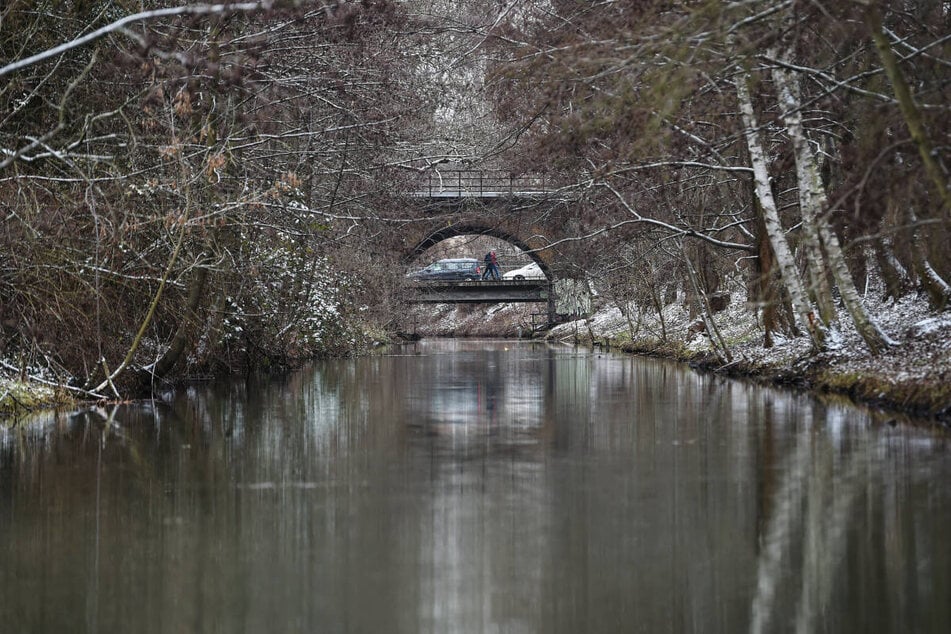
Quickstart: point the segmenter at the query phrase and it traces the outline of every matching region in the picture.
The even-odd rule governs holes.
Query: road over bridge
[[[552,283],[546,279],[542,280],[467,281],[455,282],[433,281],[418,282],[412,285],[413,297],[411,301],[423,303],[547,303],[553,299]]]

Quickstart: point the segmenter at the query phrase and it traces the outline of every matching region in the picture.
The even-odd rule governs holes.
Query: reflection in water
[[[816,632],[816,618],[829,612],[836,578],[841,572],[846,530],[859,495],[868,483],[878,480],[877,466],[879,461],[871,460],[868,434],[856,439],[857,446],[837,458],[833,440],[826,433],[815,437],[799,434],[795,451],[790,457],[764,540],[764,546],[759,556],[757,592],[753,600],[751,631],[755,633],[772,631],[770,625],[778,586],[783,583],[788,569],[796,569],[801,577],[799,585],[790,595],[797,605],[793,606],[795,632]],[[837,426],[835,420],[826,420],[826,429]],[[842,584],[849,584],[848,574],[842,574]],[[798,558],[793,559],[794,546],[799,552]],[[835,488],[827,487],[828,482],[835,482]]]
[[[950,466],[944,434],[908,426],[892,428],[857,410],[704,375],[664,362],[514,342],[421,342],[390,356],[324,362],[280,379],[190,388],[157,402],[48,417],[0,432],[0,628],[14,632],[618,632],[789,632],[948,631],[951,626],[951,548],[946,537],[951,513]]]

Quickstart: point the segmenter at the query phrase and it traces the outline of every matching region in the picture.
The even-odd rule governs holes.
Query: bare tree
[[[407,17],[398,5],[382,2],[295,6],[291,3],[192,4],[170,9],[157,7],[126,15],[113,3],[70,3],[65,12],[25,12],[19,3],[5,10],[4,25],[20,24],[38,34],[29,45],[11,37],[1,42],[11,61],[1,72],[11,80],[2,96],[11,113],[0,125],[0,146],[6,148],[0,186],[4,192],[4,252],[15,253],[3,275],[3,319],[22,315],[22,325],[6,328],[4,345],[34,351],[56,350],[55,364],[69,377],[79,377],[90,392],[117,394],[140,381],[216,367],[284,363],[323,352],[344,352],[360,345],[363,306],[348,300],[363,274],[346,243],[360,237],[360,219],[373,217],[371,195],[386,188],[381,161],[416,115],[409,78],[414,69]],[[29,240],[29,250],[15,248]]]

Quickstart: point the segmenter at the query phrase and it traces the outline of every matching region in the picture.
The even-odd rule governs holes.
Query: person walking
[[[484,257],[484,270],[482,278],[483,280],[490,279],[497,281],[501,279],[496,253],[493,251],[489,251]]]

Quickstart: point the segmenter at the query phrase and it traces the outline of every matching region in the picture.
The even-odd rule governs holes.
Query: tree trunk
[[[758,255],[755,261],[755,272],[756,278],[754,282],[755,299],[762,308],[762,323],[764,331],[764,347],[770,349],[773,345],[773,332],[777,331],[780,325],[778,308],[781,301],[780,295],[777,291],[774,281],[775,266],[773,253],[762,220],[762,213],[757,210],[755,214],[757,250]],[[754,194],[753,203],[754,207],[758,207],[758,201]]]
[[[921,114],[902,72],[887,36],[883,30],[883,20],[880,8],[875,2],[867,2],[865,16],[868,27],[887,76],[891,84],[903,117],[923,163],[926,174],[934,187],[941,202],[944,217],[951,215],[951,199],[945,178],[936,160]]]
[[[664,314],[664,309],[666,305],[658,295],[655,284],[652,281],[649,286],[651,302],[654,308],[657,313],[661,328],[661,341],[665,343],[667,342],[667,337],[666,324]],[[652,274],[648,274],[648,279],[652,279]]]
[[[907,273],[894,254],[889,240],[882,238],[876,240],[874,249],[876,261],[882,276],[885,286],[884,299],[891,299],[896,300],[904,294],[907,277]]]
[[[204,292],[208,275],[208,269],[202,266],[198,268],[192,281],[179,324],[175,334],[169,347],[159,360],[152,366],[149,378],[164,378],[186,350],[189,335],[193,330],[193,316],[207,298]]]
[[[922,288],[926,293],[929,299],[929,303],[932,309],[938,311],[951,307],[951,285],[936,272],[929,262],[920,239],[917,227],[917,218],[913,210],[909,208],[907,212],[913,234],[913,242],[916,246],[912,251],[914,268]]]
[[[894,344],[867,312],[854,284],[837,236],[822,215],[827,203],[825,191],[821,181],[817,162],[807,139],[802,121],[799,92],[794,79],[781,68],[775,67],[772,74],[779,95],[782,117],[793,146],[795,157],[801,214],[804,228],[813,226],[805,233],[817,235],[825,252],[831,272],[847,310],[857,330],[874,355],[878,354]],[[827,298],[831,304],[831,295]]]
[[[684,257],[689,280],[698,296],[700,314],[711,343],[711,347],[720,363],[732,362],[732,355],[714,320],[712,311],[706,294],[699,283],[698,277],[686,251],[681,243],[681,252]]]
[[[818,204],[818,192],[811,184],[814,180],[818,185],[818,167],[814,160],[807,164],[801,158],[801,153],[805,151],[812,155],[802,128],[798,88],[783,69],[776,67],[772,73],[773,79],[779,93],[781,113],[789,135],[792,140],[796,161],[799,203],[802,223],[803,243],[806,255],[806,263],[810,286],[810,295],[816,303],[823,324],[827,326],[832,325],[837,318],[829,277],[829,272],[823,254],[817,221],[823,207]]]
[[[798,323],[808,332],[815,348],[820,349],[824,346],[825,329],[816,317],[805,291],[781,222],[778,209],[770,186],[766,155],[759,138],[755,116],[747,82],[747,73],[741,72],[736,75],[734,82],[744,126],[744,132],[753,169],[755,189],[764,226],[775,256],[781,279],[791,299]]]

